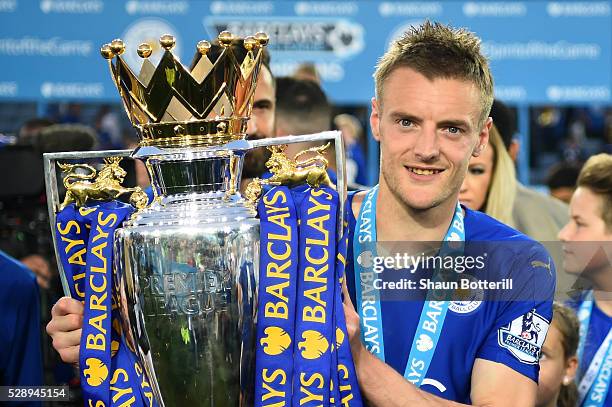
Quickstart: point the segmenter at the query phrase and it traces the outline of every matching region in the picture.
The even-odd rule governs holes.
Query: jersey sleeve
[[[478,350],[476,357],[503,364],[538,383],[540,353],[552,318],[552,304],[555,288],[556,274],[554,264],[550,256],[540,243],[529,241],[514,245],[514,250],[508,250],[504,261],[509,267],[502,263],[498,264],[498,270],[502,270],[506,277],[512,280],[513,288],[502,297],[492,299],[491,309],[495,310],[489,332],[485,340]]]
[[[0,326],[6,326],[8,333],[6,347],[6,357],[0,367],[0,385],[28,385],[42,385],[42,361],[40,335],[40,309],[38,287],[34,276],[31,271],[20,263],[0,252],[0,282],[3,286],[0,290]],[[26,405],[39,405],[42,403],[36,403]]]

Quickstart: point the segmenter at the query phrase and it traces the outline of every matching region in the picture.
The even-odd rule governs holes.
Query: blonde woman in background
[[[459,201],[469,208],[481,211],[498,220],[513,227],[512,216],[512,210],[516,193],[516,176],[514,164],[504,145],[497,128],[493,125],[489,133],[489,141],[488,145],[479,156],[470,158],[467,174],[460,190]]]

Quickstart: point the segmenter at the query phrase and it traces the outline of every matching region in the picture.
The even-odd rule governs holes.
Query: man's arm
[[[354,308],[345,285],[344,290],[344,308],[352,352],[360,388],[364,397],[371,405],[388,407],[397,406],[464,406],[466,405],[443,399],[419,389],[392,368],[370,353],[361,342],[360,335],[359,317]],[[482,359],[476,359],[472,372],[471,400],[474,406],[492,407],[521,406],[533,406],[536,400],[537,384],[525,376],[502,364]]]

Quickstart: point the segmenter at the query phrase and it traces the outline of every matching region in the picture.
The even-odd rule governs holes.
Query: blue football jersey
[[[584,345],[583,356],[579,363],[579,377],[581,377],[588,369],[595,354],[604,340],[612,326],[612,317],[606,315],[594,302],[592,309],[589,325]],[[578,312],[582,303],[582,299],[568,302],[569,306]],[[612,392],[609,388],[605,401],[603,405],[608,406],[612,406]]]
[[[40,336],[40,309],[38,293],[38,288],[34,274],[24,265],[11,257],[0,251],[0,348],[2,352],[0,356],[0,385],[7,386],[31,386],[43,384],[43,372]],[[26,402],[18,405],[41,406],[41,402]]]
[[[539,370],[539,356],[552,316],[552,303],[555,287],[555,269],[550,257],[543,246],[517,231],[484,214],[464,207],[465,215],[464,219],[466,247],[464,255],[486,253],[486,275],[499,281],[505,278],[513,281],[513,288],[491,298],[484,292],[484,301],[451,301],[433,358],[421,386],[423,390],[447,399],[470,404],[471,376],[475,359],[479,358],[503,364],[537,382]],[[381,306],[385,356],[385,361],[398,372],[404,375],[414,337],[423,307],[423,301],[417,301],[412,298],[405,300],[381,296]],[[349,244],[346,273],[347,284],[353,303],[357,304],[355,296],[355,280],[353,262],[353,246]],[[349,219],[349,242],[352,242],[356,223],[352,210]],[[466,243],[472,241],[481,243],[472,248]],[[352,192],[349,196],[349,206],[354,196]],[[392,222],[392,215],[386,219]]]

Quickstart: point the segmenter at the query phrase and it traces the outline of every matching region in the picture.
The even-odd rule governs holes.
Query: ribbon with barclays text
[[[268,190],[261,199],[258,208],[261,221],[261,253],[260,262],[255,399],[255,406],[362,406],[349,344],[341,298],[346,252],[346,237],[337,238],[338,193],[332,189],[325,187],[313,189],[300,187],[290,190],[279,185]]]
[[[113,273],[113,256],[114,232],[133,211],[132,206],[113,201],[76,209],[73,203],[57,214],[56,227],[59,236],[58,251],[66,276],[72,297],[84,303],[83,327],[80,348],[81,382],[85,404],[94,407],[121,406],[129,405],[150,407],[157,406],[148,380],[134,353],[122,339],[120,315],[117,295],[118,291]]]
[[[268,405],[289,406],[291,399],[291,386],[293,359],[294,323],[298,258],[296,250],[298,238],[297,219],[292,194],[287,187],[278,187],[267,192],[259,202],[261,247],[260,254],[260,269],[258,303],[255,398],[257,405],[264,406]]]

